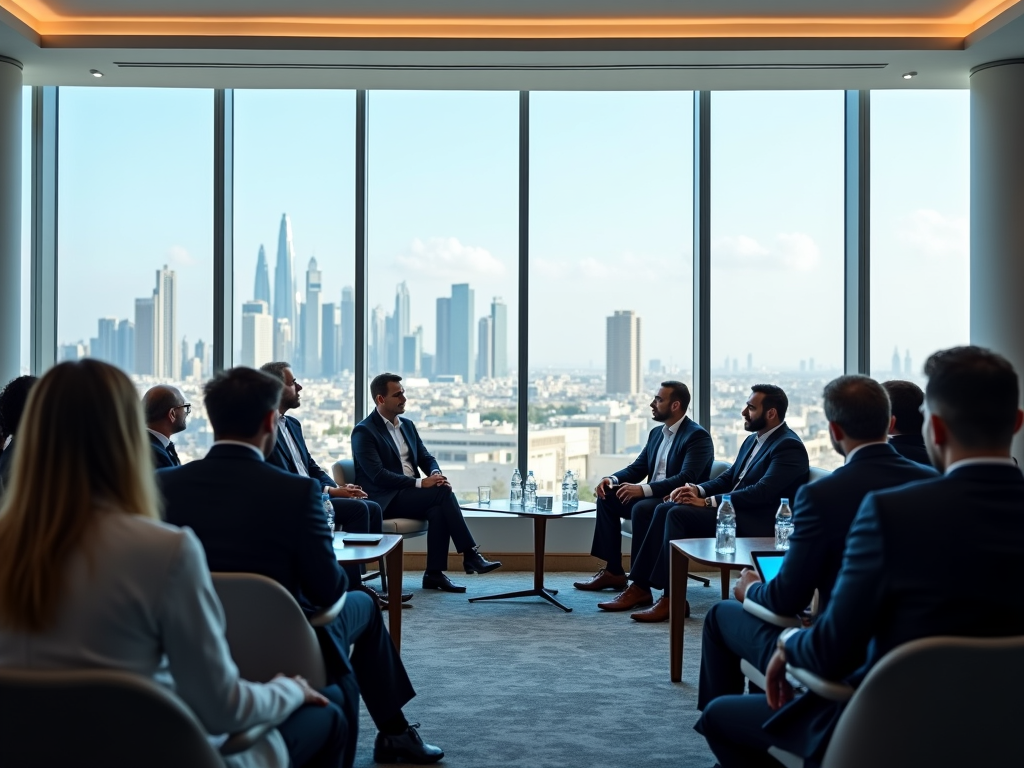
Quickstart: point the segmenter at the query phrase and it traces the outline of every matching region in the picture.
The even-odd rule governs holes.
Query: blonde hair
[[[87,546],[98,516],[108,510],[159,519],[159,509],[152,460],[137,392],[128,377],[118,369],[95,359],[58,364],[39,380],[31,392],[19,429],[11,475],[0,512],[0,622],[6,629],[39,632],[51,627],[65,591],[64,565],[76,550]]]

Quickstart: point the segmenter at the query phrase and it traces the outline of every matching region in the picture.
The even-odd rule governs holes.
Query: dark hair
[[[691,395],[689,390],[685,383],[673,380],[661,382],[660,386],[669,389],[671,392],[670,401],[680,401],[684,414],[689,407],[691,400]]]
[[[274,376],[283,382],[285,381],[284,371],[292,367],[290,363],[281,361],[282,362],[269,362],[262,365],[259,370],[260,370]]]
[[[39,378],[27,375],[18,377],[10,381],[0,392],[0,433],[5,440],[7,436],[15,434],[24,411],[30,391]]]
[[[250,438],[256,435],[267,413],[278,409],[283,389],[281,381],[264,372],[245,367],[236,367],[219,373],[204,386],[204,401],[207,414],[213,428],[215,439],[232,438]]]
[[[777,411],[780,422],[784,420],[788,409],[788,399],[783,389],[777,385],[765,384],[756,384],[751,387],[751,391],[755,393],[760,393],[764,395],[763,403],[765,411],[773,408]]]
[[[890,405],[888,395],[881,384],[867,376],[861,375],[844,375],[833,380],[826,385],[823,392],[823,406],[826,420],[838,424],[846,435],[856,440],[885,439],[890,421]]]
[[[992,351],[976,346],[963,346],[940,351],[930,356],[925,364],[924,371],[928,378],[925,394],[930,410],[941,417],[955,439],[965,448],[974,449],[1003,448],[1009,446],[1013,436],[1019,402],[1019,385],[1017,375],[1009,361]]]
[[[164,418],[170,409],[178,405],[178,395],[172,388],[164,386],[159,386],[149,389],[143,399],[144,414],[147,425],[158,421]]]
[[[402,377],[396,374],[384,372],[378,375],[370,382],[370,393],[375,403],[377,396],[386,397],[388,393],[388,383],[397,383],[402,381]]]
[[[890,397],[891,413],[895,418],[895,429],[904,434],[921,434],[924,418],[920,409],[924,399],[924,393],[919,386],[910,381],[898,380],[892,380],[881,383]]]

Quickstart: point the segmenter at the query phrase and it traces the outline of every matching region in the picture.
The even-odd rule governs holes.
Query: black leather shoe
[[[435,589],[448,592],[465,593],[467,587],[455,584],[443,573],[437,575],[433,575],[425,573],[422,582],[423,589]]]
[[[480,574],[484,574],[500,568],[502,564],[500,561],[490,561],[486,559],[476,550],[472,550],[472,553],[464,558],[464,567],[467,574],[475,573]]]
[[[391,736],[378,732],[375,742],[373,757],[375,763],[391,763],[406,762],[418,764],[429,764],[436,763],[444,757],[444,752],[436,746],[424,743],[418,732],[419,723],[414,723],[409,726],[404,733],[396,736]]]

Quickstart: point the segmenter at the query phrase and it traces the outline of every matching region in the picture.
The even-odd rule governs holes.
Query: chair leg
[[[385,559],[381,558],[379,561],[379,569],[381,581],[381,591],[386,594],[388,593],[388,583]]]
[[[730,576],[730,568],[727,566],[721,566],[721,595],[723,600],[727,600],[729,596]]]
[[[710,587],[710,580],[706,578],[698,576],[691,573],[687,573],[688,578],[700,582],[705,587]]]

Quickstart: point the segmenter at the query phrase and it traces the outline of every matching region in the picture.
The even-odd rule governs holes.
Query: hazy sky
[[[689,365],[691,341],[692,94],[688,93],[544,93],[531,95],[530,321],[532,365],[604,366],[606,316],[630,308],[643,319],[643,356]],[[842,94],[838,92],[714,93],[712,130],[713,364],[753,352],[756,366],[789,368],[812,356],[820,367],[842,365]],[[58,340],[89,340],[99,316],[134,318],[134,299],[152,293],[155,271],[165,262],[179,274],[179,336],[210,339],[212,327],[213,94],[206,90],[64,88],[60,89]],[[509,307],[510,355],[515,355],[518,289],[518,93],[374,92],[370,94],[369,303],[393,309],[395,283],[408,281],[413,325],[424,325],[426,351],[434,351],[435,300],[460,281],[475,288],[478,318],[499,294]],[[872,365],[887,373],[893,346],[910,350],[916,366],[937,347],[967,341],[968,92],[899,91],[872,94]],[[303,290],[307,263],[315,255],[323,277],[323,301],[339,301],[341,286],[353,284],[354,93],[350,91],[236,91],[235,223],[236,307],[251,296],[257,249],[265,244],[272,284],[281,214],[289,213],[294,235],[296,285]]]

